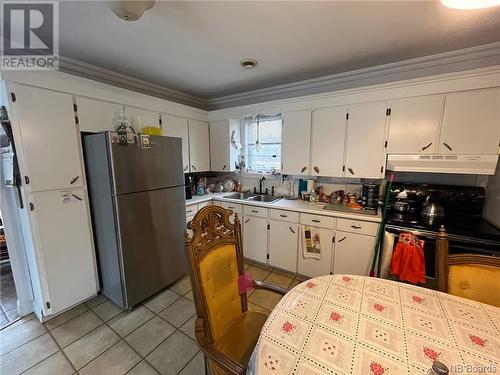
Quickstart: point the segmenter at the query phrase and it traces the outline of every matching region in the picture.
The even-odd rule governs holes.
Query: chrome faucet
[[[263,184],[266,179],[264,176],[260,178],[259,181],[259,194],[263,194]]]

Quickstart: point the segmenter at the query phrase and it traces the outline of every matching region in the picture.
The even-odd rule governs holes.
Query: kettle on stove
[[[443,207],[439,204],[438,200],[439,196],[435,193],[430,193],[426,198],[424,202],[423,207],[420,213],[421,217],[428,219],[442,219],[445,215]]]

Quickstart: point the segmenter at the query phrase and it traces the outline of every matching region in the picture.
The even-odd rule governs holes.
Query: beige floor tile
[[[115,375],[121,375],[125,374],[141,361],[141,357],[125,342],[121,341],[90,363],[78,371],[82,375],[94,375],[98,374]]]
[[[42,324],[38,319],[31,319],[31,320],[24,322],[20,324],[16,323],[0,331],[0,355],[2,355],[37,337],[38,337],[47,332],[45,328]]]
[[[58,351],[57,345],[48,333],[47,333],[33,340],[2,356],[0,363],[0,374],[16,375],[25,371]]]
[[[15,294],[12,295],[4,297],[1,298],[1,305],[5,312],[6,311],[7,311],[17,307],[17,295]]]
[[[254,264],[247,268],[246,271],[247,272],[252,274],[254,279],[257,280],[261,281],[265,279],[270,273],[270,270],[259,265]]]
[[[177,293],[182,295],[186,293],[193,288],[191,286],[190,276],[186,275],[171,286],[170,289]]]
[[[145,302],[143,303],[147,308],[156,313],[158,313],[163,310],[179,298],[180,298],[180,295],[168,289],[165,289]]]
[[[156,316],[131,333],[124,340],[130,345],[141,355],[145,357],[162,342],[175,331],[175,328],[164,320]]]
[[[296,279],[302,282],[303,281],[309,280],[310,278],[310,277],[302,275],[299,275],[299,273],[296,277]]]
[[[196,313],[194,303],[185,298],[181,298],[168,307],[159,314],[161,317],[176,327],[180,327],[182,325],[192,317]]]
[[[158,375],[158,373],[148,362],[144,361],[142,361],[128,373],[126,374],[129,375]],[[200,375],[205,375],[202,373],[200,373]]]
[[[134,330],[143,324],[154,316],[152,312],[143,306],[139,306],[133,310],[124,312],[114,318],[108,323],[110,327],[118,333],[122,338],[126,336]]]
[[[103,325],[70,345],[63,349],[65,353],[76,368],[79,369],[94,359],[115,344],[120,340],[119,336],[108,327]]]
[[[181,326],[180,330],[185,333],[189,336],[194,340],[196,341],[195,334],[195,327],[196,315],[190,319],[183,325]]]
[[[22,375],[72,375],[75,371],[62,352],[58,351],[58,352],[31,368],[26,372]]]
[[[262,290],[255,290],[252,294],[248,299],[248,301],[259,306],[260,307],[269,310],[273,310],[274,306],[279,302],[282,296],[275,293]]]
[[[205,373],[205,367],[204,356],[202,352],[200,351],[186,366],[179,374],[180,375],[200,375]]]
[[[193,340],[180,331],[177,331],[170,336],[158,347],[150,354],[145,358],[149,363],[155,367],[157,371],[164,375],[176,375],[195,355],[199,349]]]
[[[194,292],[190,291],[183,296],[188,299],[189,299],[189,300],[194,302],[194,298],[193,293]]]
[[[297,279],[294,279],[289,287],[291,289],[300,284],[301,283],[303,282]]]
[[[51,330],[64,323],[88,311],[89,309],[86,304],[81,304],[79,305],[59,315],[58,315],[44,323],[47,329]]]
[[[105,321],[107,321],[113,318],[124,311],[124,310],[119,307],[109,300],[93,308],[93,310],[99,317]]]
[[[101,294],[98,294],[97,296],[85,302],[88,307],[91,308],[95,307],[100,304],[108,300],[108,298]]]
[[[264,310],[268,312],[270,312],[270,310],[266,309],[248,301],[247,302],[249,311],[250,309],[259,310]]]
[[[292,282],[294,278],[287,276],[284,275],[284,274],[273,271],[268,275],[264,281],[272,284],[280,286],[284,288],[288,288]]]
[[[249,268],[252,264],[252,263],[248,261],[244,261],[244,268],[245,270]]]
[[[50,332],[61,347],[65,347],[96,328],[103,324],[102,320],[92,311],[89,311],[59,326]]]

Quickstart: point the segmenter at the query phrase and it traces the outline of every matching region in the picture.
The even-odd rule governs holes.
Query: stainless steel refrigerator
[[[183,236],[185,225],[185,192],[182,165],[182,146],[179,138],[133,134],[124,135],[113,132],[84,135],[83,140],[86,171],[91,205],[93,228],[97,254],[102,293],[116,304],[126,309],[130,308],[162,289],[187,273],[187,260],[184,253]]]

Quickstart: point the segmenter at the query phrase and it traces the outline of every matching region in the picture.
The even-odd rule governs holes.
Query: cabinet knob
[[[312,222],[319,223],[321,222],[321,220],[313,219]]]
[[[295,234],[296,233],[291,226],[289,228],[292,233]]]
[[[196,170],[196,167],[193,165],[191,165],[192,169],[195,170]]]
[[[351,228],[356,229],[361,229],[362,227],[361,226],[351,225]]]
[[[73,197],[78,200],[81,201],[82,201],[82,198],[74,194],[72,194],[72,198]]]
[[[227,166],[226,164],[225,164],[222,169],[223,170],[225,170]]]
[[[301,170],[300,172],[302,173],[308,168],[304,166]]]
[[[316,166],[315,165],[314,170],[317,174],[318,173],[320,172],[319,168]]]
[[[74,177],[72,180],[71,178],[70,184],[74,184],[79,178],[79,176]]]
[[[189,166],[185,166],[184,168],[184,172],[188,170]]]
[[[280,217],[284,217],[285,218],[289,216],[282,214],[281,214],[280,213]]]
[[[448,147],[448,150],[452,151],[453,150],[452,147],[450,147],[447,143],[443,142],[443,144],[447,149]]]
[[[355,174],[353,169],[352,168],[348,168],[348,170],[353,176]]]
[[[432,144],[432,142],[427,145],[421,148],[421,151],[423,151],[429,148]]]
[[[246,218],[245,223],[247,223],[251,220],[249,219],[247,219]]]
[[[344,237],[339,240],[337,241],[340,242],[341,242],[345,240],[347,238],[345,237]]]
[[[256,213],[260,212],[257,210],[251,210],[251,212]]]

